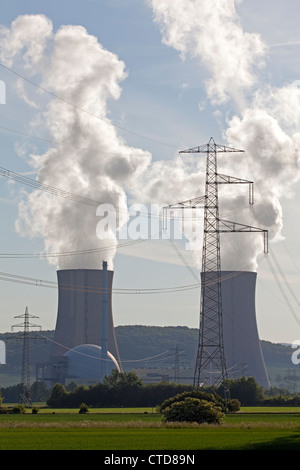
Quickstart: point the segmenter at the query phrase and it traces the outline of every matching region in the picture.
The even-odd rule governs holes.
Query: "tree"
[[[49,390],[44,382],[40,381],[36,381],[32,384],[31,389],[31,393],[32,401],[37,402],[43,402],[47,400],[49,396]]]
[[[103,382],[106,386],[107,385],[112,388],[125,386],[136,387],[142,386],[142,380],[133,372],[128,372],[122,373],[117,370],[118,369],[113,369],[110,375],[104,377]]]
[[[241,376],[241,378],[233,380],[232,379],[227,381],[227,385],[230,392],[230,397],[238,399],[242,405],[253,405],[258,404],[263,401],[264,396],[263,387],[259,386],[255,379],[252,377],[246,378]]]
[[[106,376],[103,381],[104,386],[108,386],[108,395],[111,401],[114,405],[121,406],[135,406],[135,404],[139,399],[139,395],[143,385],[142,381],[134,372],[130,372],[120,373],[115,369],[111,372],[110,376]]]
[[[61,384],[55,384],[52,389],[49,399],[47,401],[47,405],[51,407],[62,407],[65,405],[65,401],[67,396],[67,393],[64,386]]]

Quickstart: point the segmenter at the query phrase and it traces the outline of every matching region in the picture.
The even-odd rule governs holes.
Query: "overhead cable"
[[[0,62],[0,66],[25,81],[36,87],[42,91],[59,100],[80,111],[85,113],[90,116],[107,123],[120,130],[154,142],[174,149],[175,147],[172,145],[162,142],[150,137],[136,132],[123,127],[117,125],[108,119],[104,117],[99,116],[71,102],[43,87],[19,73]]]

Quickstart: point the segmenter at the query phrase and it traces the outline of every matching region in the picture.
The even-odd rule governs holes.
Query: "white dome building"
[[[117,361],[111,353],[107,352],[106,357],[102,357],[102,349],[100,346],[92,344],[81,344],[71,349],[63,355],[67,359],[66,370],[66,379],[70,379],[80,383],[81,382],[93,382],[97,383],[102,381],[105,375],[110,375],[113,369],[117,369],[120,373],[120,368]]]

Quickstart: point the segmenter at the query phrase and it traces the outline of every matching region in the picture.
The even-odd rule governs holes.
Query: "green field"
[[[154,450],[291,450],[300,450],[300,409],[262,408],[244,408],[238,414],[227,415],[223,425],[199,425],[182,423],[163,424],[160,416],[151,409],[95,409],[86,414],[79,414],[78,410],[50,410],[45,408],[40,410],[38,414],[32,414],[29,409],[24,415],[0,415],[0,450]]]

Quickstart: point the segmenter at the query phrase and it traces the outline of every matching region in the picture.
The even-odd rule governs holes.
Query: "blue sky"
[[[233,138],[236,129],[247,132],[247,125],[261,129],[253,137],[264,139],[265,148],[259,151],[263,152],[275,144],[271,131],[277,132],[279,142],[285,142],[281,132],[297,150],[298,117],[294,111],[292,124],[286,124],[291,115],[279,113],[280,133],[270,121],[265,133],[253,111],[266,110],[274,119],[278,105],[283,109],[293,109],[297,95],[290,92],[289,86],[300,79],[300,38],[297,21],[300,11],[299,3],[291,0],[284,2],[246,0],[236,3],[234,20],[245,34],[257,34],[266,48],[263,54],[264,65],[253,72],[257,80],[254,85],[230,89],[229,98],[223,102],[208,93],[207,80],[215,79],[214,70],[200,45],[196,44],[197,30],[194,22],[195,36],[186,38],[184,58],[176,37],[167,43],[166,32],[167,25],[155,20],[155,3],[139,0],[112,0],[44,2],[36,1],[14,1],[8,2],[1,1],[1,25],[9,29],[16,18],[23,15],[45,15],[52,23],[52,36],[64,25],[82,25],[89,36],[95,36],[104,49],[114,54],[124,65],[125,77],[119,81],[120,91],[118,98],[109,97],[106,101],[106,115],[117,127],[116,132],[126,146],[137,149],[146,155],[151,154],[151,162],[170,162],[164,168],[163,184],[166,202],[176,202],[176,189],[171,185],[179,150],[207,143],[212,135],[219,144],[227,144],[226,138]],[[258,180],[258,213],[262,205],[260,198],[269,199],[268,189],[274,190],[276,201],[280,203],[282,240],[272,244],[272,255],[269,262],[261,253],[257,260],[258,281],[256,302],[258,327],[261,339],[277,342],[290,342],[299,339],[300,329],[294,316],[299,310],[297,295],[299,288],[299,191],[297,181],[286,189],[289,197],[283,191],[284,178],[291,179],[293,174],[281,170],[280,164],[288,166],[290,161],[275,161],[283,177],[277,181],[274,175],[262,178],[254,160],[247,160],[247,156],[231,170],[231,174],[252,179],[251,169]],[[16,91],[17,76],[0,66],[0,79],[6,83],[6,104],[0,105],[1,166],[35,179],[37,171],[30,164],[30,154],[44,155],[49,146],[46,142],[16,134],[21,132],[48,139],[46,124],[32,125],[48,108],[51,98],[24,81],[24,91]],[[169,241],[143,242],[126,249],[119,249],[114,259],[114,287],[131,289],[164,288],[194,284],[199,276],[199,268],[193,263],[192,254],[179,244],[185,263]],[[162,326],[181,325],[197,328],[199,323],[199,289],[182,292],[153,294],[115,294],[113,302],[115,325],[137,324]],[[27,305],[31,314],[39,316],[38,323],[45,329],[54,329],[57,309],[57,292],[55,288],[47,288],[2,280],[0,284],[2,308],[0,332],[8,331],[15,322],[14,316],[23,314]],[[34,253],[43,249],[43,237],[21,236],[15,228],[20,202],[25,199],[24,192],[29,193],[31,189],[2,177],[0,181],[1,241],[1,253]],[[56,282],[56,267],[43,259],[3,259],[1,272]],[[141,178],[145,187],[132,186],[136,192],[136,202],[143,193],[146,200],[151,188],[147,178],[157,177],[157,168],[152,171],[150,167]],[[40,80],[44,71],[33,74],[23,65],[22,53],[12,64],[10,68],[35,81]],[[200,188],[204,190],[203,181],[199,179],[194,186],[189,178],[183,180],[184,188],[178,188],[178,198],[184,193],[194,197]],[[253,148],[246,138],[235,139],[234,143],[248,145],[250,154]],[[192,172],[199,157],[195,156],[193,162],[186,158],[185,163]],[[34,108],[24,101],[25,94],[38,104]],[[240,214],[254,226],[250,213]],[[235,127],[231,121],[234,116],[240,117]],[[211,64],[219,62],[215,54],[211,59]],[[64,178],[57,182],[57,188],[63,184]],[[236,70],[236,76],[242,76],[242,70]],[[209,28],[209,35],[214,35],[214,30]],[[271,261],[277,277],[270,268]],[[76,71],[81,64],[75,63]],[[229,53],[228,65],[232,58]],[[223,160],[218,164],[222,168]]]

